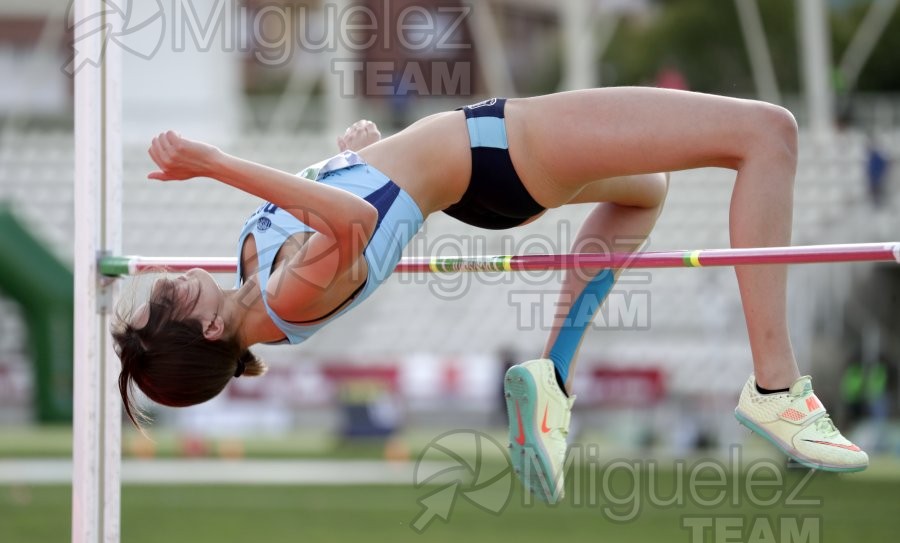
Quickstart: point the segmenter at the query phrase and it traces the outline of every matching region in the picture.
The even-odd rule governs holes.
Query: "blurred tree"
[[[608,85],[652,84],[660,70],[669,67],[677,68],[685,77],[692,90],[742,96],[755,96],[755,91],[749,61],[735,6],[733,0],[718,1],[702,0],[659,0],[657,10],[651,15],[633,17],[623,22],[604,59],[607,66],[603,73],[615,73],[615,79],[605,78],[604,83]],[[759,6],[780,88],[783,92],[795,93],[800,90],[799,58],[795,2],[782,0],[758,0]],[[897,10],[861,75],[858,85],[860,91],[900,91],[900,70],[896,69],[900,48],[900,10]],[[847,0],[833,7],[831,15],[833,44],[832,51],[835,64],[839,61],[872,0]]]
[[[860,74],[855,90],[867,92],[900,92],[900,71],[897,67],[900,56],[900,9],[897,9],[891,18],[873,53]],[[841,6],[833,6],[831,20],[832,24],[833,48],[836,63],[840,61],[866,12],[873,0],[851,0],[842,2]]]
[[[610,49],[606,60],[616,66],[619,77],[615,84],[645,84],[654,81],[657,73],[663,68],[674,67],[680,70],[693,90],[734,95],[753,96],[755,92],[749,61],[735,6],[732,1],[684,0],[661,0],[658,13],[653,17],[632,19],[624,24]],[[760,0],[759,5],[780,87],[788,93],[798,88],[796,28],[792,3],[781,0]]]

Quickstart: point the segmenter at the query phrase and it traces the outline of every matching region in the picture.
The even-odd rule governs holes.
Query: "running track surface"
[[[122,460],[122,482],[128,484],[208,484],[255,485],[410,485],[414,483],[415,462],[309,460],[297,461],[230,460]],[[72,483],[72,462],[67,460],[11,460],[0,460],[0,485],[21,484],[59,485]],[[417,469],[434,473],[453,466],[446,463],[422,461]]]

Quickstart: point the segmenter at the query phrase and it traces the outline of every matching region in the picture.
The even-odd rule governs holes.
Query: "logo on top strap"
[[[822,407],[820,403],[814,395],[806,398],[806,406],[809,412],[812,412]]]

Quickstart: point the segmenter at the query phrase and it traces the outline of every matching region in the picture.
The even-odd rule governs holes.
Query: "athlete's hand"
[[[367,120],[360,120],[348,128],[344,135],[338,138],[337,142],[341,152],[349,150],[352,151],[359,151],[368,146],[381,140],[381,135],[376,124]]]
[[[162,181],[180,181],[198,177],[205,177],[210,176],[215,157],[221,153],[219,149],[211,145],[184,138],[172,131],[168,131],[154,138],[149,149],[149,154],[159,169],[149,174],[147,178]]]

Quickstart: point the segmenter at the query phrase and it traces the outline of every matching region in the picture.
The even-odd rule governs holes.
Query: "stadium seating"
[[[540,353],[548,330],[559,274],[546,274],[541,277],[396,276],[368,302],[302,347],[303,357],[349,357],[361,360],[426,352],[444,355],[495,353],[508,346],[525,358]],[[604,324],[624,315],[643,323],[642,329],[602,329],[588,335],[582,349],[584,364],[649,365],[664,368],[673,390],[689,393],[714,381],[739,382],[751,369],[735,277],[730,269],[686,270],[675,269],[638,273],[616,291],[619,313],[600,315]],[[144,148],[125,149],[124,253],[130,254],[182,256],[230,256],[243,221],[259,204],[258,199],[208,180],[166,185],[145,180],[152,166]],[[889,214],[871,215],[865,187],[865,135],[853,131],[823,142],[804,137],[796,185],[795,244],[850,242],[889,237],[897,222]],[[6,140],[0,148],[0,201],[9,201],[18,215],[67,262],[72,260],[73,224],[73,136],[68,132],[28,132]],[[728,205],[734,181],[733,171],[707,169],[675,173],[666,207],[650,240],[648,250],[728,247]],[[467,227],[443,215],[433,216],[410,249],[412,255],[453,254],[462,242],[463,252],[568,252],[568,245],[589,205],[554,212],[535,224],[513,232],[488,232]],[[335,152],[332,142],[315,136],[254,134],[237,143],[230,152],[294,172]],[[791,314],[796,334],[808,329],[814,303],[802,303],[814,288],[833,284],[832,273],[814,266],[791,272]],[[21,327],[5,302],[0,323],[0,364],[21,363]],[[900,138],[891,135],[892,154],[900,157]],[[530,313],[536,300],[543,303],[541,318]],[[802,356],[805,338],[799,337],[796,341]]]

